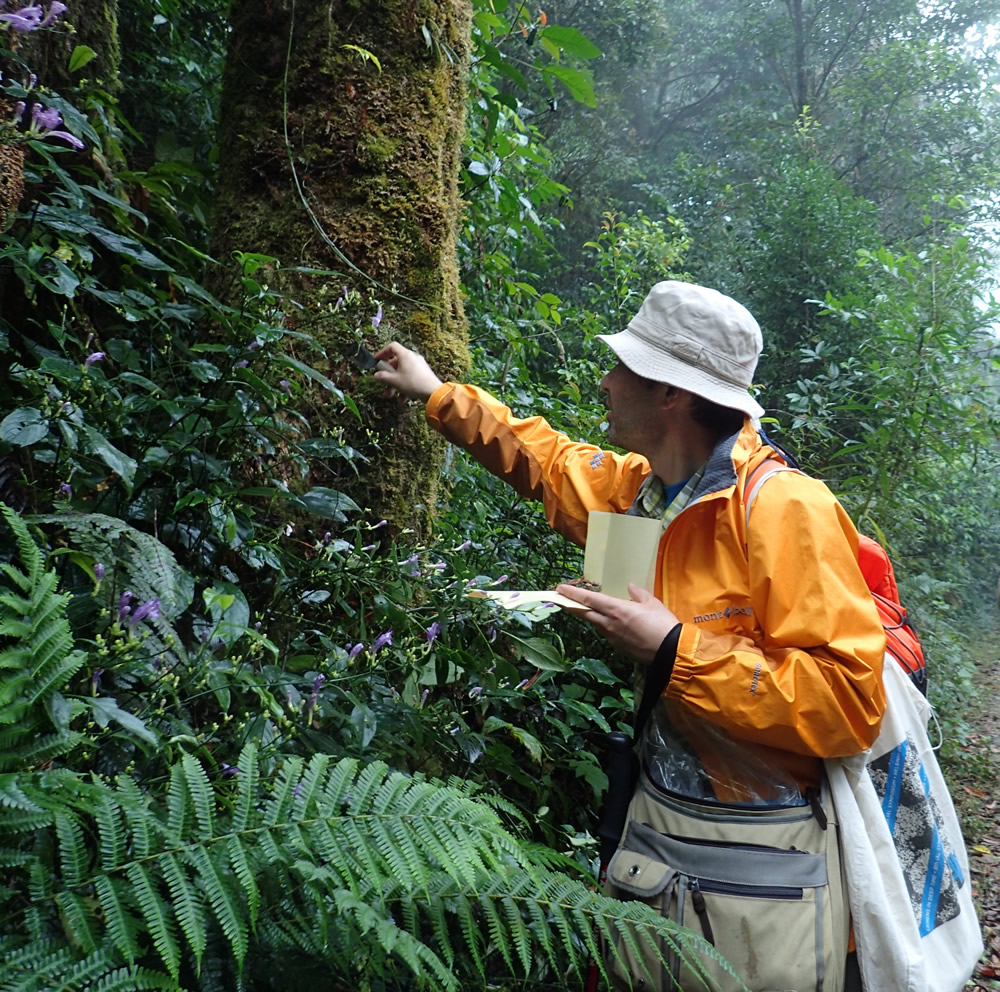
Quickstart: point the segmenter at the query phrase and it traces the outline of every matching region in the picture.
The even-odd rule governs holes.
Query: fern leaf
[[[238,789],[232,824],[233,831],[237,833],[242,832],[249,823],[258,799],[257,793],[259,786],[259,766],[256,747],[251,744],[243,748],[239,757],[237,765],[241,773],[238,777]]]
[[[57,895],[56,899],[64,929],[71,944],[87,953],[93,952],[97,947],[97,940],[92,926],[91,911],[80,895],[70,890],[64,890]]]
[[[126,905],[119,891],[118,884],[106,875],[100,874],[94,878],[95,889],[101,908],[108,933],[114,945],[131,964],[139,957],[140,952],[137,940],[138,922]]]
[[[172,977],[178,978],[180,954],[171,918],[166,910],[158,892],[146,867],[137,863],[131,863],[126,870],[127,876],[132,884],[135,896],[142,911],[145,924],[157,952]]]
[[[207,944],[205,914],[201,896],[189,878],[187,873],[173,853],[165,853],[158,860],[169,890],[175,915],[182,933],[193,951],[199,972]]]
[[[90,865],[81,825],[75,816],[63,808],[57,810],[55,814],[56,833],[59,840],[60,863],[63,882],[70,887],[78,887],[89,875]]]
[[[147,800],[135,781],[130,776],[120,775],[115,782],[121,801],[121,805],[131,837],[133,853],[136,858],[144,858],[152,852],[152,838]]]
[[[12,509],[4,504],[0,504],[0,511],[16,537],[21,560],[32,586],[44,568],[44,559],[41,551],[31,536],[27,526],[20,516]]]
[[[72,751],[84,741],[89,739],[85,733],[73,731],[45,734],[37,737],[30,745],[21,747],[16,754],[14,764],[28,769],[35,768],[55,758],[66,754]]]
[[[314,809],[322,815],[329,815],[337,811],[333,808],[328,808],[327,802],[323,789],[324,782],[328,774],[329,764],[329,756],[325,754],[315,754],[310,759],[305,771],[302,775],[296,789],[295,799],[304,816],[309,815]]]
[[[324,799],[329,805],[331,812],[336,812],[346,807],[349,795],[355,779],[359,762],[352,758],[342,758],[331,771],[324,786]]]
[[[188,792],[194,807],[199,837],[204,840],[212,837],[214,833],[214,794],[202,764],[192,755],[185,753],[182,757],[182,765]]]
[[[171,769],[170,780],[165,799],[167,814],[167,831],[179,841],[188,835],[190,815],[190,807],[188,801],[188,790],[183,768],[180,764],[175,764]]]
[[[181,990],[181,986],[169,976],[144,968],[131,967],[118,969],[103,976],[93,987],[93,992],[136,992],[144,990]]]
[[[241,968],[248,949],[248,939],[246,923],[235,899],[220,875],[218,869],[209,853],[203,846],[199,845],[191,850],[190,854],[198,872],[199,879],[205,890],[220,927],[229,941],[238,964]]]
[[[98,830],[101,867],[104,871],[113,871],[122,865],[125,853],[125,842],[120,805],[110,791],[103,791],[94,806],[94,815]]]
[[[261,900],[260,893],[255,874],[239,837],[231,836],[227,843],[229,862],[236,877],[240,883],[246,896],[250,915],[250,928],[255,928]]]
[[[302,760],[297,757],[291,757],[284,763],[279,773],[278,781],[275,785],[274,792],[266,804],[265,811],[265,825],[272,826],[282,822],[289,818],[289,812],[294,796],[294,790],[299,781],[302,767]]]

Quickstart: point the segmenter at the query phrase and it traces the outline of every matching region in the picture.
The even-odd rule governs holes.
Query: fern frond
[[[190,852],[194,863],[197,868],[199,880],[204,888],[217,920],[223,932],[230,943],[238,964],[242,965],[248,950],[247,924],[236,899],[223,878],[213,860],[205,848],[199,845]]]
[[[175,764],[171,769],[170,780],[165,799],[167,814],[167,828],[170,833],[178,837],[182,837],[186,835],[189,823],[192,816],[184,770],[181,764]]]
[[[182,933],[187,940],[195,956],[197,966],[199,970],[207,944],[205,912],[201,895],[188,877],[187,873],[173,854],[168,852],[160,857],[159,863],[169,890],[174,911]]]
[[[24,520],[11,508],[4,504],[0,504],[0,512],[15,535],[18,546],[20,559],[25,568],[29,583],[33,586],[44,567],[44,555],[32,537]]]
[[[259,777],[259,767],[256,746],[249,745],[242,750],[237,765],[240,772],[237,785],[237,798],[234,811],[232,828],[236,833],[244,830],[248,824],[258,799]]]
[[[184,753],[181,762],[190,799],[194,809],[198,830],[198,836],[203,839],[212,838],[214,830],[214,795],[203,766],[192,754]]]
[[[140,954],[137,936],[140,929],[138,920],[126,905],[118,886],[106,875],[97,875],[94,880],[95,889],[103,914],[109,937],[114,945],[126,960],[133,964]]]
[[[104,976],[92,987],[94,992],[137,992],[145,990],[181,990],[181,986],[169,976],[144,968],[131,967],[118,969]]]
[[[74,731],[63,731],[41,735],[32,743],[19,748],[14,764],[28,769],[32,769],[71,752],[83,742],[89,739],[85,733]],[[0,756],[0,767],[5,764],[4,759]],[[18,733],[18,739],[24,734]],[[0,752],[3,746],[0,742]]]
[[[56,897],[56,902],[59,908],[63,926],[71,943],[88,954],[96,950],[98,942],[93,927],[92,911],[79,894],[70,890],[63,890]]]
[[[137,863],[132,863],[126,868],[127,877],[132,884],[135,896],[141,909],[147,930],[160,957],[172,977],[178,978],[180,953],[177,943],[172,920],[146,867]]]
[[[101,794],[94,806],[94,817],[98,828],[101,868],[105,871],[111,871],[118,868],[122,863],[125,855],[125,838],[122,826],[122,815],[121,808],[113,793],[109,790]]]
[[[265,825],[272,826],[289,818],[289,812],[294,796],[294,790],[299,781],[302,767],[302,760],[296,756],[286,761],[279,773],[278,780],[275,784],[273,793],[265,805]]]
[[[59,843],[62,879],[65,884],[71,887],[79,886],[89,875],[90,866],[80,822],[65,808],[57,810],[55,814],[55,826]]]
[[[256,926],[257,918],[261,900],[260,891],[257,883],[254,869],[250,863],[245,847],[239,838],[231,836],[226,844],[230,865],[246,896],[250,915],[250,929]]]

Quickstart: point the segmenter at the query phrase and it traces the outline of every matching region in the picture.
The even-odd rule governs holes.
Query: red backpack
[[[926,695],[926,663],[919,637],[900,601],[892,564],[885,549],[876,540],[859,534],[858,564],[871,594],[886,633],[886,651],[902,668],[921,692]],[[745,518],[748,524],[750,510],[760,488],[767,479],[781,471],[799,471],[773,459],[767,459],[755,468],[747,478],[744,489]]]

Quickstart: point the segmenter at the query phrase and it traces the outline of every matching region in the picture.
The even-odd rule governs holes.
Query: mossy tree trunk
[[[66,94],[85,79],[90,80],[109,92],[116,93],[120,88],[119,74],[121,55],[118,32],[118,0],[65,0],[68,10],[60,17],[56,28],[23,36],[19,52],[45,86]],[[69,59],[74,49],[83,44],[96,52],[94,57],[83,69],[71,74],[69,70]]]
[[[337,0],[323,5],[291,0],[251,0],[235,5],[221,112],[220,160],[214,254],[222,260],[235,250],[275,255],[283,268],[301,265],[337,271],[336,277],[277,272],[283,290],[301,306],[294,320],[318,340],[328,356],[323,371],[358,403],[362,425],[330,395],[328,407],[304,410],[315,433],[334,432],[371,456],[358,481],[351,472],[316,466],[311,482],[344,489],[376,517],[423,533],[434,498],[443,447],[424,424],[421,408],[384,400],[374,382],[342,357],[357,331],[372,350],[394,338],[420,350],[444,378],[464,375],[468,360],[466,328],[459,290],[455,248],[459,214],[457,179],[464,120],[471,12],[470,0]],[[347,308],[337,303],[345,285],[357,294]],[[384,315],[377,329],[370,320],[380,305]],[[311,389],[310,403],[323,402]]]

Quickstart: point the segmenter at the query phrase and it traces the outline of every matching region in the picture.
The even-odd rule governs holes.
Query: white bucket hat
[[[639,376],[685,389],[720,405],[740,410],[758,420],[765,410],[748,393],[763,345],[762,335],[756,320],[744,306],[715,290],[677,281],[664,281],[654,285],[635,316],[622,332],[596,336],[610,347],[625,366]]]

